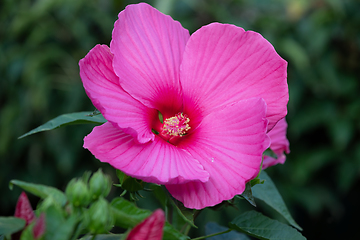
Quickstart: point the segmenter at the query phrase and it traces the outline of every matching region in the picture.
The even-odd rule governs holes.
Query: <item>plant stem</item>
[[[215,236],[227,233],[233,230],[231,229],[227,229],[229,230],[225,230],[225,231],[212,234],[205,236],[200,237],[191,239],[192,240],[199,240]]]
[[[188,235],[191,228],[191,225],[187,224],[185,229],[184,234],[187,236]]]

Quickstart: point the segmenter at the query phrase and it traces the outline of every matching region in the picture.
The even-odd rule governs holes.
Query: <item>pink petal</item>
[[[44,235],[46,227],[45,224],[45,214],[43,213],[41,213],[39,218],[37,219],[36,220],[35,224],[33,228],[33,234],[36,240],[40,238]]]
[[[166,142],[158,136],[154,141],[143,144],[139,144],[129,135],[120,130],[108,122],[100,126],[95,127],[91,133],[84,138],[84,148],[89,149],[92,154],[102,162],[107,162],[114,167],[135,178],[158,184],[163,184],[168,183],[175,184],[198,180],[204,182],[208,180],[209,174],[203,168],[199,162],[186,152]]]
[[[137,99],[150,108],[154,108],[162,112],[166,112],[169,108],[174,110],[173,114],[178,113],[182,106],[181,89],[179,79],[179,70],[185,45],[189,37],[188,31],[182,27],[180,23],[174,20],[169,16],[163,14],[149,5],[144,3],[133,5],[129,5],[118,15],[119,19],[115,23],[110,47],[111,51],[114,55],[114,62],[113,64],[115,72],[120,79],[121,86],[132,96]]]
[[[27,196],[25,192],[22,192],[18,199],[16,207],[14,216],[20,218],[24,219],[26,221],[26,225],[30,224],[35,218],[35,215],[32,208]]]
[[[265,169],[271,166],[275,165],[279,163],[283,164],[285,162],[286,158],[286,157],[284,153],[285,151],[288,155],[290,153],[289,142],[286,136],[287,126],[288,126],[285,117],[278,122],[275,126],[268,134],[269,138],[270,136],[271,142],[270,149],[277,155],[277,159],[274,158],[269,156],[264,156],[263,165],[263,169]]]
[[[126,132],[137,138],[139,142],[143,143],[154,139],[154,135],[151,131],[151,120],[153,117],[153,113],[157,115],[157,111],[148,108],[133,98],[120,87],[118,78],[115,74],[112,67],[113,57],[109,48],[105,45],[97,45],[79,62],[80,68],[80,75],[86,92],[96,108],[100,111],[107,120],[115,123]]]
[[[164,213],[161,209],[157,209],[159,210],[154,211],[151,215],[142,222],[133,228],[129,234],[126,239],[129,240],[161,240],[162,238],[163,233],[163,229],[165,222],[165,217]]]
[[[235,195],[240,194],[244,191],[246,182],[252,179],[258,174],[261,164],[263,151],[269,146],[270,142],[266,134],[267,127],[266,112],[266,105],[264,99],[252,98],[228,106],[208,115],[203,119],[202,123],[192,135],[188,137],[185,143],[177,147],[184,148],[203,165],[205,170],[209,172],[210,176],[209,181],[204,183],[196,182],[189,182],[184,184],[174,185],[165,185],[173,197],[184,203],[185,207],[190,208],[200,209],[218,204],[225,200],[232,199]]]
[[[269,129],[273,128],[277,121],[284,117],[287,112],[288,92],[286,67],[287,69],[287,62],[278,55],[271,44],[259,34],[251,31],[246,32],[241,28],[227,24],[213,23],[203,27],[192,34],[186,46],[181,69],[180,77],[185,100],[184,102],[186,110],[190,111],[193,107],[204,116],[212,112],[215,108],[244,99],[256,97],[262,98],[266,101],[267,107],[267,113],[266,117],[269,121]]]

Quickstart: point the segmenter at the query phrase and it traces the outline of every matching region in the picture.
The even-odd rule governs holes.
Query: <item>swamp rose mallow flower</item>
[[[287,128],[287,123],[285,119],[286,118],[283,118],[276,124],[274,128],[269,131],[268,136],[270,137],[271,141],[270,149],[274,152],[277,158],[274,158],[270,156],[264,156],[262,169],[265,169],[271,166],[275,165],[279,163],[284,164],[286,157],[284,153],[284,152],[288,154],[290,153],[289,142],[286,136]]]
[[[97,127],[84,139],[84,147],[88,149],[101,161],[106,162],[130,176],[149,182],[165,185],[172,196],[184,203],[185,207],[199,209],[217,204],[230,199],[244,191],[246,183],[258,174],[264,150],[271,144],[266,132],[287,114],[288,90],[286,76],[287,62],[278,55],[271,44],[259,34],[230,24],[213,23],[201,28],[191,35],[177,21],[144,3],[128,6],[119,15],[114,25],[110,47],[103,45],[96,45],[80,62],[80,75],[86,92],[94,105],[109,122]]]

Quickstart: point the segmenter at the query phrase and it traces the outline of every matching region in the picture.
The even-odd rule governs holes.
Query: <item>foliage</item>
[[[227,0],[193,1],[187,0],[157,1],[147,1],[165,13],[170,14],[191,32],[208,23],[215,21],[235,24],[246,29],[258,31],[273,44],[278,52],[289,62],[289,82],[290,96],[288,120],[289,126],[288,135],[291,145],[291,152],[285,164],[268,170],[288,206],[305,230],[308,238],[320,238],[316,232],[321,232],[323,236],[346,238],[344,234],[351,238],[357,211],[352,210],[343,221],[343,214],[348,208],[341,200],[351,194],[353,198],[346,203],[359,202],[359,194],[354,189],[359,181],[360,157],[360,123],[359,74],[360,69],[359,2],[354,0],[278,1]],[[22,0],[17,1],[5,0],[0,2],[0,165],[0,183],[2,195],[0,202],[0,215],[12,215],[19,190],[9,191],[6,186],[11,179],[19,179],[63,188],[72,176],[80,176],[86,170],[95,170],[101,167],[109,174],[107,166],[99,164],[87,151],[80,148],[83,136],[90,132],[93,126],[79,125],[35,135],[20,140],[16,138],[60,114],[94,109],[83,90],[78,73],[78,61],[97,43],[109,44],[112,26],[118,14],[127,4],[139,1],[109,0],[102,1],[68,0],[38,1]],[[334,229],[310,230],[311,225],[325,212],[336,223],[341,223],[341,233],[337,233]],[[156,201],[147,198],[150,208],[157,206]],[[212,212],[208,218],[215,218],[216,213]],[[114,189],[109,196],[117,194]],[[117,176],[111,173],[113,180]]]
[[[133,203],[122,197],[116,197],[110,203],[103,197],[107,197],[110,184],[108,177],[99,170],[90,179],[87,172],[79,179],[73,179],[68,183],[65,193],[53,187],[13,180],[10,186],[16,185],[42,199],[35,212],[37,215],[44,216],[46,220],[41,223],[43,231],[40,239],[77,239],[81,236],[87,237],[92,236],[97,239],[107,239],[116,236],[121,239],[129,233],[105,235],[115,226],[130,230],[140,223],[151,214],[151,210],[140,209]],[[236,217],[229,225],[230,229],[208,235],[213,236],[235,230],[245,233],[260,239],[274,239],[278,236],[291,236],[295,239],[305,239],[300,233],[290,226],[264,216],[260,212],[250,211]],[[177,239],[182,240],[189,239],[187,235],[190,227],[195,227],[194,222],[198,212],[183,207],[180,202],[176,202],[170,195],[165,193],[165,202],[170,203],[165,206],[168,221],[163,229],[163,239],[173,240]],[[21,214],[17,217],[0,217],[0,236],[4,235],[6,239],[10,239],[10,235],[20,232],[22,239],[39,239],[31,233],[35,225],[31,222],[25,223]],[[266,187],[262,190],[257,190],[259,195],[272,195],[278,191],[272,183],[270,178],[262,171],[268,182],[263,183]],[[89,190],[93,184],[100,187],[99,191],[102,195],[93,198]],[[285,208],[280,195],[280,201],[274,203],[271,199],[269,205],[276,209]],[[280,212],[286,218],[292,219],[289,212]],[[182,221],[172,223],[175,218],[182,218]],[[251,195],[251,187],[249,187],[247,195]],[[120,182],[124,178],[123,174],[119,178]],[[28,200],[23,198],[27,195],[22,195],[22,201]],[[264,225],[269,230],[263,231]],[[263,197],[264,202],[270,201]],[[218,227],[215,226],[215,229],[222,229]],[[295,222],[293,224],[299,228]]]

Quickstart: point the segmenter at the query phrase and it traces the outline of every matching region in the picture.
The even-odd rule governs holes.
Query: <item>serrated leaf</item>
[[[247,184],[246,182],[246,186],[244,192],[240,195],[245,199],[249,202],[249,203],[255,207],[256,207],[255,199],[254,198],[252,193],[251,184],[249,181]]]
[[[26,222],[24,219],[13,217],[0,217],[0,235],[7,235],[12,234],[17,232],[25,227]]]
[[[228,239],[235,240],[250,240],[250,238],[246,235],[242,233],[240,233],[236,231],[232,231],[230,232],[215,236],[206,238],[208,240],[230,240]],[[205,234],[208,235],[209,235],[221,232],[228,230],[228,228],[226,228],[217,224],[217,223],[212,222],[208,222],[205,226]]]
[[[152,213],[151,211],[137,208],[134,204],[122,198],[114,198],[110,205],[112,209],[113,215],[115,219],[115,225],[124,228],[132,228],[141,222]],[[182,240],[189,239],[188,237],[182,234],[167,222],[166,222],[164,227],[164,231],[163,240],[175,240],[177,239]]]
[[[57,202],[62,206],[66,204],[67,199],[64,193],[57,189],[52,187],[39,184],[37,184],[29,183],[18,180],[11,180],[9,186],[11,190],[13,185],[15,185],[20,187],[26,191],[35,195],[43,199],[44,199],[49,196],[50,196]]]
[[[229,223],[230,228],[247,234],[256,238],[264,240],[304,240],[307,239],[298,232],[297,230],[290,226],[275,220],[269,218],[256,211],[249,211],[242,214]]]
[[[293,226],[300,230],[302,230],[302,229],[295,221],[290,214],[282,198],[275,185],[271,179],[267,174],[265,171],[261,171],[260,178],[265,180],[265,182],[266,183],[257,185],[252,188],[252,192],[254,197],[261,200],[280,214]]]
[[[101,115],[95,115],[89,116],[94,113],[92,112],[78,112],[74,113],[70,113],[61,115],[32,130],[27,133],[24,134],[17,139],[20,139],[25,137],[39,132],[51,130],[68,125],[73,124],[86,124],[90,123],[95,124],[102,124],[106,122],[106,119]]]

